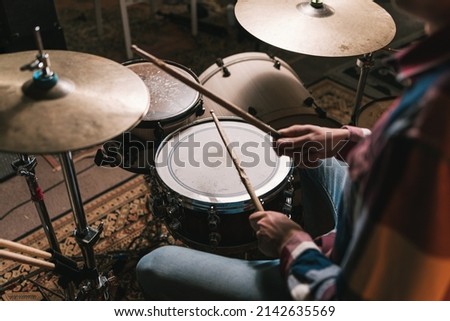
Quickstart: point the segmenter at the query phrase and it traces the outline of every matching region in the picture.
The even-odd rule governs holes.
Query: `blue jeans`
[[[144,292],[149,298],[167,300],[276,300],[287,300],[291,298],[285,281],[280,273],[279,260],[259,260],[251,261],[227,257],[178,246],[163,246],[147,254],[137,263],[137,279]],[[342,195],[347,175],[347,168],[345,164],[334,159],[324,159],[319,167],[312,169],[300,170],[301,198],[305,228],[313,237],[328,232],[335,227],[336,219],[342,209]]]

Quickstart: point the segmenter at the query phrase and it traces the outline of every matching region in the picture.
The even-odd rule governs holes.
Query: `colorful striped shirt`
[[[379,120],[368,137],[357,127],[350,127],[350,140],[360,140],[348,155],[350,183],[345,187],[344,194],[345,214],[338,220],[335,238],[333,232],[319,240],[314,240],[305,232],[297,232],[282,250],[281,263],[293,298],[301,300],[355,300],[450,300],[450,67],[450,26],[393,56],[400,81],[410,83],[402,95]],[[331,241],[331,255],[325,254],[325,249]]]

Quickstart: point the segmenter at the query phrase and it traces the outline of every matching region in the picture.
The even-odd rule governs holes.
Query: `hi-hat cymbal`
[[[395,35],[396,27],[392,18],[382,7],[370,0],[351,1],[347,0],[324,0],[322,8],[315,8],[306,0],[238,0],[235,9],[236,18],[239,22],[250,34],[271,45],[294,52],[316,56],[335,57],[353,56],[373,52],[382,48],[389,44]]]
[[[20,67],[33,60],[37,52],[29,51],[0,55],[0,150],[28,154],[42,154],[57,153],[82,149],[102,143],[135,126],[148,111],[150,100],[148,88],[139,76],[124,66],[108,59],[88,54],[68,51],[48,50],[52,70],[58,75],[57,85],[48,90],[40,88],[36,89],[32,80],[33,74],[29,71],[21,71]]]

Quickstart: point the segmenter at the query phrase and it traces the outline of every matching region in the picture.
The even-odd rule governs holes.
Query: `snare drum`
[[[198,77],[203,86],[219,96],[233,103],[276,129],[287,127],[294,124],[312,124],[329,127],[342,127],[338,121],[325,117],[320,117],[312,106],[313,100],[310,93],[305,88],[299,77],[291,67],[281,59],[257,52],[247,52],[233,55],[223,59],[221,63],[210,66]],[[219,116],[234,114],[207,98],[204,98],[204,105],[206,109],[212,110]],[[204,118],[210,116],[209,111],[204,114]]]
[[[357,121],[357,126],[370,129],[374,126],[376,122],[382,115],[392,104],[396,97],[384,97],[386,98],[377,99],[372,101],[368,103],[362,107],[358,114]]]
[[[207,251],[229,253],[256,248],[256,238],[247,217],[256,210],[223,143],[212,119],[203,119],[174,132],[165,138],[156,152],[154,172],[151,176],[151,202],[154,214],[163,216],[171,233],[192,247]],[[264,208],[280,211],[290,214],[293,196],[292,177],[293,168],[291,158],[284,156],[277,156],[272,147],[271,136],[236,117],[221,118],[221,125],[226,133],[257,195],[262,201]]]

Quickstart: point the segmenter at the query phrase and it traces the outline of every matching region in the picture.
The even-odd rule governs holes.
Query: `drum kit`
[[[102,232],[102,226],[95,228],[88,226],[73,164],[72,152],[101,144],[95,160],[98,166],[118,166],[128,171],[147,175],[151,191],[149,202],[154,214],[164,221],[173,235],[189,245],[203,250],[227,254],[254,248],[256,240],[247,220],[249,214],[260,206],[292,214],[295,190],[292,160],[284,156],[278,156],[272,149],[272,139],[278,135],[278,129],[297,123],[339,127],[340,123],[326,116],[303,85],[299,77],[286,62],[276,57],[256,52],[242,53],[219,59],[198,77],[189,69],[174,62],[160,60],[133,45],[132,50],[142,58],[121,64],[89,54],[68,51],[44,50],[38,28],[35,30],[38,54],[29,51],[0,55],[0,114],[0,150],[21,154],[13,165],[26,180],[51,248],[52,263],[56,271],[72,285],[66,288],[70,299],[85,298],[92,292],[106,294],[108,281],[105,274],[98,270],[93,246]],[[367,108],[360,108],[363,89],[374,51],[384,48],[395,35],[395,25],[389,14],[370,0],[354,2],[338,0],[300,2],[296,0],[271,1],[267,0],[239,0],[235,7],[236,16],[241,25],[256,37],[274,46],[302,54],[331,57],[364,55],[354,110],[355,118]],[[36,164],[33,154],[59,154],[76,228],[74,235],[83,253],[84,265],[81,269],[72,261],[62,255],[34,171]],[[238,174],[220,140],[220,131],[226,131],[233,147],[240,152],[240,164],[246,169],[251,186],[243,187]],[[49,259],[48,255],[3,241],[0,245]],[[29,260],[9,254],[9,258],[24,262]],[[73,289],[73,282],[83,285]],[[216,122],[215,114],[219,115],[220,125]],[[1,250],[0,256],[6,256],[5,251]]]

